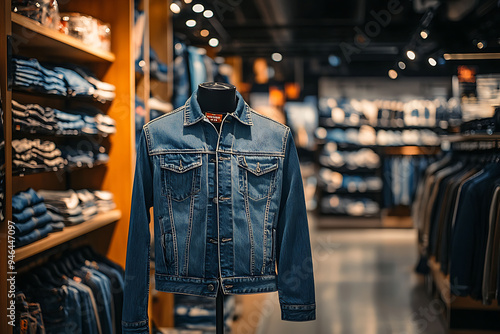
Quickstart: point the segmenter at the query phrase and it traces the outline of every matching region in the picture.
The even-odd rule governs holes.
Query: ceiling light
[[[445,53],[443,56],[444,59],[448,61],[449,60],[487,60],[500,59],[500,53],[465,53],[449,54]]]
[[[181,9],[179,5],[175,2],[172,2],[170,6],[170,10],[175,14],[176,14],[180,13]]]
[[[425,29],[421,31],[420,34],[421,38],[423,39],[427,39],[429,35],[429,34],[428,30],[425,30]]]
[[[413,60],[416,58],[416,55],[414,51],[410,50],[409,49],[406,53],[406,57],[407,55],[408,59]]]
[[[194,6],[193,4],[192,10],[196,13],[200,13],[204,11],[204,6],[201,4],[195,4]]]
[[[279,53],[273,53],[271,57],[273,61],[278,62],[280,62],[283,58],[281,54]]]
[[[187,4],[189,4],[193,1],[191,0],[185,0],[183,1]]]
[[[392,79],[394,80],[395,79],[398,77],[398,74],[396,70],[392,69],[391,68],[388,72],[388,76]]]
[[[200,35],[203,37],[207,37],[209,35],[209,31],[206,29],[204,29],[200,31]]]
[[[212,10],[206,10],[203,12],[203,16],[206,18],[209,18],[213,17],[213,13],[214,14]]]
[[[209,41],[209,45],[213,47],[217,47],[219,44],[219,40],[216,38],[211,38]]]
[[[482,49],[487,45],[485,45],[486,43],[482,41],[479,41],[476,45],[478,49]]]
[[[186,21],[186,26],[191,27],[195,27],[196,25],[196,21],[192,19]]]
[[[432,67],[433,65],[433,67],[437,65],[437,62],[434,58],[430,57],[428,58],[428,62]]]
[[[402,61],[399,61],[398,63],[398,67],[402,70],[404,70],[406,68],[406,64]]]

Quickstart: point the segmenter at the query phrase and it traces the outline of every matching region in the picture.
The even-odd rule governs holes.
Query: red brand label
[[[213,123],[221,123],[223,118],[223,116],[222,114],[218,114],[208,113],[207,111],[206,115],[209,120]]]

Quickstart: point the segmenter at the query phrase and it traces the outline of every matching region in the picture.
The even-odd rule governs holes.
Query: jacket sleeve
[[[149,211],[153,201],[152,172],[153,171],[148,153],[144,128],[141,135],[137,153],[130,217],[126,262],[123,310],[122,322],[123,334],[128,333],[134,333],[149,334],[148,313],[149,277],[150,265],[150,232],[149,227],[150,215]]]
[[[298,157],[292,136],[288,130],[283,169],[282,190],[277,229],[276,242],[278,277],[278,288],[282,320],[295,321],[306,321],[315,319],[315,294],[311,250],[303,186]]]

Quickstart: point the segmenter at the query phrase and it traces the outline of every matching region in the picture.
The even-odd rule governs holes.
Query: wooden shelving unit
[[[111,211],[99,214],[90,220],[74,226],[68,226],[59,232],[51,233],[46,237],[33,243],[27,245],[16,249],[16,262],[26,259],[32,256],[71,240],[107,225],[118,221],[121,217],[121,210],[113,210]]]
[[[73,37],[41,25],[40,23],[16,13],[11,13],[12,23],[13,48],[21,50],[24,53],[35,55],[41,51],[45,56],[83,61],[98,62],[104,61],[109,62],[114,62],[116,58],[114,53],[92,47]]]
[[[60,12],[78,12],[92,16],[111,25],[111,53],[85,44],[77,39],[46,27],[32,20],[11,11],[11,1],[3,1],[0,7],[0,90],[4,115],[3,122],[5,134],[6,159],[5,168],[5,221],[0,223],[0,281],[5,282],[7,278],[7,249],[6,245],[7,227],[7,220],[12,220],[12,195],[27,188],[63,190],[69,187],[76,189],[88,188],[106,190],[113,193],[117,209],[96,216],[90,220],[78,225],[65,227],[63,231],[51,233],[46,237],[31,244],[16,249],[15,262],[22,261],[23,268],[46,260],[44,254],[57,252],[59,246],[65,249],[71,248],[75,244],[88,244],[117,263],[124,267],[125,263],[130,205],[134,167],[134,99],[135,91],[132,47],[133,1],[111,0],[107,1],[93,0],[72,0],[59,2]],[[98,140],[108,148],[109,162],[104,166],[97,168],[82,168],[61,170],[55,173],[42,173],[23,176],[14,176],[12,172],[12,154],[11,145],[13,137],[11,105],[14,98],[25,104],[32,102],[45,106],[59,108],[70,108],[84,102],[93,103],[105,113],[116,121],[116,134]],[[9,80],[8,76],[11,58],[18,55],[52,62],[71,63],[88,68],[94,72],[100,80],[113,84],[116,88],[114,101],[105,104],[47,95],[12,91],[8,84]],[[7,307],[11,301],[4,297],[0,299],[0,316],[5,320]],[[10,334],[14,329],[4,321],[0,321],[0,334]],[[7,296],[7,284],[1,284],[0,292],[1,296]]]

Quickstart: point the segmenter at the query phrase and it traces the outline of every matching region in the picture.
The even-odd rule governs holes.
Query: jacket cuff
[[[310,321],[316,319],[316,308],[315,304],[303,305],[293,305],[281,304],[281,319],[287,321]]]
[[[122,334],[149,334],[149,320],[143,320],[145,321],[134,322],[130,322],[122,321]]]

